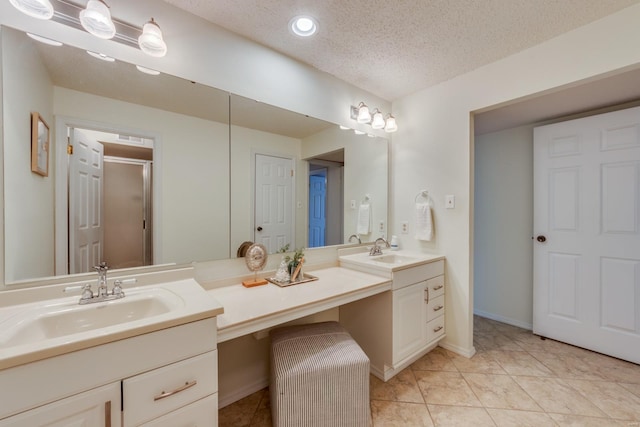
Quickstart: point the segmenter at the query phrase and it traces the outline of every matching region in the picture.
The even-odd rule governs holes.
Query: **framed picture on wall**
[[[43,176],[48,176],[49,162],[49,127],[43,118],[39,115],[38,111],[31,114],[31,171]]]

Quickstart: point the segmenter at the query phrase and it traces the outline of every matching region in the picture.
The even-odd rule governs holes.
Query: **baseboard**
[[[453,345],[445,341],[440,341],[439,346],[445,349],[453,352],[467,358],[470,358],[474,356],[476,352],[475,347],[472,346],[471,349]]]
[[[224,396],[220,395],[218,407],[220,409],[269,386],[269,378],[264,378],[247,385],[232,391],[232,392],[225,395]]]
[[[485,312],[481,310],[474,309],[474,315],[476,315],[507,324],[529,330],[533,330],[533,325],[530,323],[524,322],[506,317],[502,316],[492,313]]]

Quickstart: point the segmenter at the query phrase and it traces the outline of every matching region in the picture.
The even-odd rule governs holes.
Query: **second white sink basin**
[[[406,264],[413,263],[419,261],[417,258],[415,258],[394,254],[388,254],[386,255],[378,256],[374,256],[370,258],[369,257],[370,261],[401,265]]]
[[[64,298],[64,302],[41,305],[36,305],[0,323],[0,348],[32,343],[49,339],[63,337],[84,332],[149,318],[164,314],[183,306],[184,302],[180,296],[166,289],[160,288],[151,288],[136,292],[128,292],[124,298],[112,301],[83,305],[79,305],[76,297],[71,302],[69,298]]]

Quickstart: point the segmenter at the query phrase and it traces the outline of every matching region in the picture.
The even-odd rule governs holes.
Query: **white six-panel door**
[[[294,250],[293,239],[294,216],[293,197],[293,164],[292,159],[260,154],[256,154],[255,161],[255,216],[254,220],[255,226],[254,241],[263,244],[267,249],[269,253],[275,253],[286,244],[290,244],[290,249]]]
[[[73,129],[71,145],[73,146],[73,154],[69,156],[69,263],[69,273],[76,273],[93,271],[93,266],[98,265],[101,261],[103,253],[103,208],[102,204],[103,196],[103,145],[96,140],[89,137],[77,129]]]
[[[534,333],[635,362],[640,364],[640,107],[535,128],[534,136]]]

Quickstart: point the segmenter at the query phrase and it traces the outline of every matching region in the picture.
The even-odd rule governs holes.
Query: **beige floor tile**
[[[555,414],[551,413],[549,415],[556,423],[560,427],[620,427],[624,426],[633,427],[638,427],[608,418],[598,418],[581,416],[577,415]]]
[[[418,404],[402,402],[396,402],[371,400],[371,405],[373,427],[404,427],[408,426],[423,427],[431,427],[434,425],[430,416],[429,412],[424,404]]]
[[[516,410],[502,409],[486,408],[495,423],[499,427],[555,427],[556,425],[552,419],[548,414],[541,412],[533,412]]]
[[[254,415],[250,423],[250,427],[272,427],[272,421],[270,408],[259,408]]]
[[[446,350],[440,347],[436,347],[436,348],[423,356],[411,365],[411,370],[423,370],[446,371],[457,371],[457,369],[450,359]]]
[[[622,420],[632,420],[640,421],[640,398],[632,393],[628,390],[617,383],[600,381],[566,380],[567,383],[596,405],[600,409],[612,418]]]
[[[468,408],[456,406],[450,406],[428,405],[429,411],[436,427],[495,427],[496,425],[484,408]]]
[[[595,369],[590,363],[585,363],[584,359],[570,354],[566,354],[534,351],[536,352],[529,352],[532,356],[553,372],[558,378],[593,380],[602,380],[606,379],[599,369]]]
[[[455,354],[450,355],[451,361],[460,372],[484,373],[491,374],[506,374],[506,372],[495,359],[485,352],[477,352],[472,358],[468,358]]]
[[[399,373],[394,377],[385,383],[381,380],[373,376],[370,376],[370,395],[372,400],[379,400],[394,401],[414,403],[425,403],[413,373],[410,369],[405,369]]]
[[[250,395],[220,410],[218,415],[219,419],[218,423],[219,427],[238,427],[249,426],[254,415],[266,391],[266,389]]]
[[[497,361],[506,372],[511,375],[534,376],[552,376],[552,372],[546,367],[532,356],[524,351],[503,351],[493,350],[487,352],[493,359]]]
[[[638,397],[640,397],[640,384],[619,383],[619,385],[623,387]]]
[[[502,350],[507,351],[524,351],[516,342],[505,335],[501,334],[496,335],[491,335],[479,336],[473,341],[476,342],[486,349]]]
[[[631,384],[640,384],[640,366],[626,362],[620,363],[621,361],[614,359],[618,363],[617,366],[613,366],[616,362],[601,367],[598,372],[604,376],[607,380],[617,382],[623,382]]]
[[[590,401],[584,397],[570,386],[565,380],[554,378],[526,377],[514,377],[514,380],[542,407],[544,411],[563,414],[583,415],[597,417],[606,417],[606,415],[601,411]]]
[[[481,406],[481,404],[460,373],[454,372],[420,371],[414,371],[418,385],[427,404],[445,405],[474,406]]]
[[[506,375],[495,375],[471,373],[464,373],[463,376],[484,407],[489,408],[514,409],[543,412],[540,406],[510,377]]]

